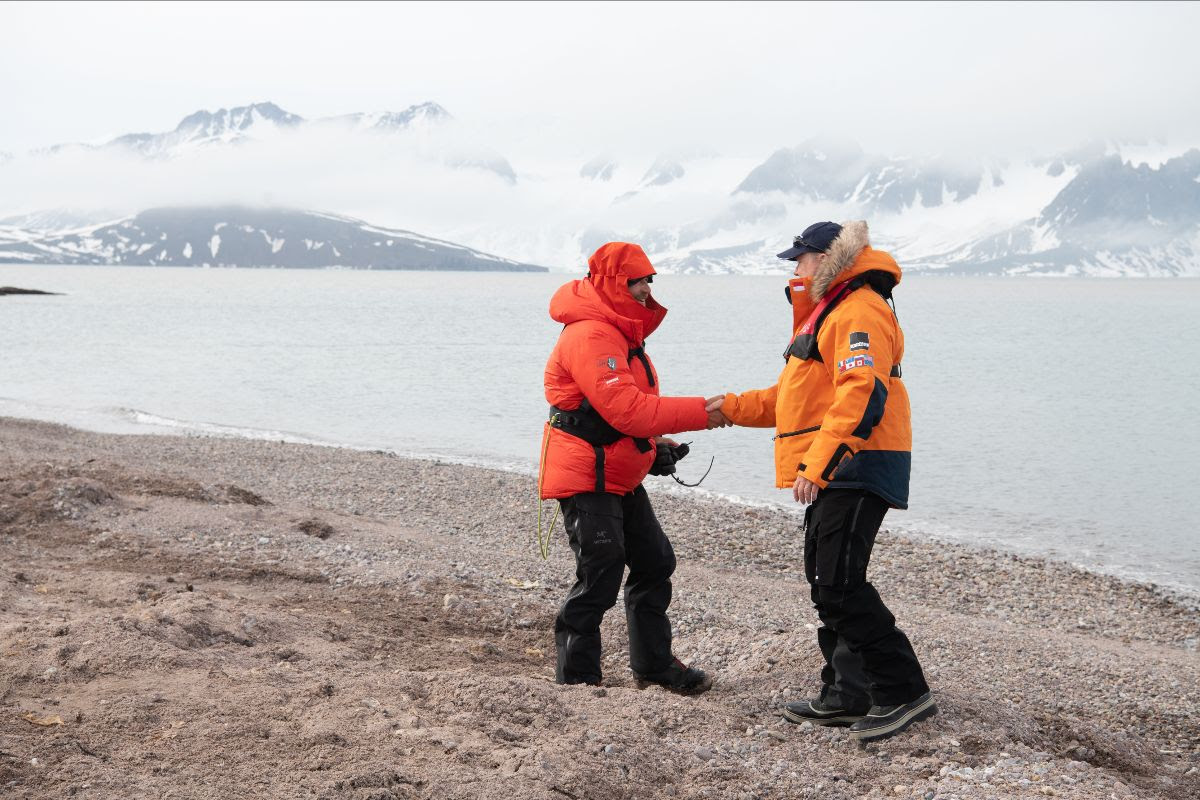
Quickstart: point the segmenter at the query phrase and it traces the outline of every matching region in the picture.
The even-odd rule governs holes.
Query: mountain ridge
[[[877,242],[918,271],[1120,275],[1200,275],[1200,150],[1171,148],[1164,142],[1094,142],[1061,151],[1006,158],[892,155],[868,152],[852,139],[821,135],[758,157],[724,157],[709,151],[663,151],[640,158],[604,151],[588,160],[534,162],[521,172],[474,134],[456,129],[453,115],[431,100],[395,112],[359,112],[306,119],[268,101],[192,113],[163,133],[128,133],[89,148],[136,154],[141,185],[151,185],[163,173],[176,184],[124,207],[130,213],[162,205],[163,195],[191,200],[187,175],[208,179],[204,166],[222,168],[216,189],[204,185],[207,201],[232,200],[240,177],[250,171],[260,183],[236,196],[241,201],[284,196],[297,208],[370,209],[369,216],[410,225],[485,252],[506,252],[522,263],[582,264],[595,246],[609,240],[637,241],[663,272],[785,272],[773,256],[790,237],[816,219],[869,219]],[[7,216],[0,224],[30,228],[24,239],[64,233],[67,220],[98,216],[37,205],[13,194],[25,214]],[[0,170],[22,171],[36,182],[38,167],[0,156]],[[331,182],[341,183],[342,197],[329,201],[323,189]],[[62,159],[64,181],[79,159]],[[313,138],[288,139],[304,131],[324,131]],[[128,162],[119,159],[111,170],[120,175]],[[272,182],[294,187],[276,193]]]
[[[270,268],[320,268],[341,267],[370,269],[502,271],[549,271],[544,267],[484,253],[462,245],[403,230],[383,228],[355,218],[321,212],[239,206],[158,207],[115,222],[103,223],[60,235],[22,237],[19,230],[0,228],[0,263],[85,264]]]

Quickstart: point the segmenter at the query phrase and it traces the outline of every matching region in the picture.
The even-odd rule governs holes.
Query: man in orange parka
[[[779,258],[797,261],[788,296],[793,308],[793,339],[785,354],[786,364],[776,385],[770,388],[710,399],[708,409],[722,412],[733,424],[774,428],[777,487],[792,489],[795,500],[809,505],[805,517],[805,570],[819,618],[818,643],[825,658],[820,697],[786,705],[783,714],[790,722],[850,726],[850,738],[866,740],[888,737],[937,711],[917,656],[867,576],[868,563],[877,533],[888,508],[907,508],[911,454],[910,407],[900,368],[904,347],[903,333],[888,300],[902,273],[890,254],[870,247],[866,222],[819,222],[807,228]]]
[[[626,564],[625,603],[629,635],[631,668],[640,681],[660,684],[673,691],[692,694],[709,689],[712,680],[701,670],[687,666],[673,656],[671,627],[666,612],[671,599],[671,579],[676,563],[673,549],[657,521],[642,482],[660,453],[669,461],[674,443],[655,439],[669,433],[706,429],[709,419],[703,397],[660,397],[658,377],[644,347],[645,340],[661,323],[667,311],[651,297],[650,284],[655,271],[642,249],[633,243],[611,242],[600,247],[589,259],[589,276],[563,285],[550,301],[550,317],[565,325],[545,368],[545,395],[552,408],[544,433],[540,483],[541,499],[559,499],[577,566],[577,580],[555,619],[558,683],[598,685],[602,680],[600,624],[604,613],[615,604]]]

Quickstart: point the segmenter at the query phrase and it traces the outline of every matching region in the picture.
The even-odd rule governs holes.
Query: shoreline
[[[14,798],[153,795],[293,797],[531,798],[758,797],[960,797],[1192,798],[1200,794],[1200,613],[1157,589],[1049,561],[881,532],[871,574],[925,664],[941,713],[895,738],[858,749],[841,730],[790,725],[778,717],[779,706],[813,692],[819,663],[794,517],[787,513],[651,489],[655,508],[680,558],[671,610],[678,654],[715,674],[717,686],[699,699],[637,689],[628,671],[624,620],[618,607],[605,617],[605,688],[564,687],[553,684],[553,616],[573,577],[572,557],[559,527],[547,562],[535,555],[533,476],[372,451],[204,436],[101,434],[40,422],[0,417],[0,788]]]
[[[419,450],[407,451],[326,440],[294,432],[240,427],[216,423],[172,419],[130,408],[117,409],[137,420],[124,430],[101,430],[48,418],[6,416],[0,412],[0,422],[7,420],[35,422],[113,436],[153,436],[271,442],[363,453],[382,453],[399,458],[491,470],[527,477],[536,475],[536,467],[496,458],[471,458]],[[893,512],[884,529],[895,529],[906,537],[999,557],[1011,556],[1062,565],[1094,575],[1111,578],[1150,590],[1180,604],[1200,611],[1200,583],[1195,586],[1158,580],[1152,577],[1127,577],[1117,572],[1121,565],[1081,561],[1066,555],[1058,556],[1037,552],[1034,548],[1007,547],[1001,542],[978,541],[929,531]],[[651,486],[655,493],[684,498],[697,497],[709,502],[726,503],[773,513],[792,515],[798,520],[804,515],[785,502],[766,500],[693,488],[685,489],[663,480]]]

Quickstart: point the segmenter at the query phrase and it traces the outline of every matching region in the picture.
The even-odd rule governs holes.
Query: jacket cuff
[[[831,454],[827,451],[814,454],[811,448],[806,455],[806,463],[801,465],[801,473],[812,482],[823,488],[836,477],[836,473],[844,463],[855,455],[855,449],[844,443],[839,443]]]
[[[741,424],[738,418],[739,414],[739,406],[740,404],[738,395],[731,393],[727,393],[724,397],[723,404],[719,410],[734,424]]]
[[[802,476],[822,489],[828,485],[828,481],[822,479],[818,469],[806,466],[805,464],[801,464],[796,477]]]
[[[694,398],[698,401],[698,415],[694,424],[690,425],[684,430],[693,431],[699,431],[707,429],[707,415],[705,397]]]

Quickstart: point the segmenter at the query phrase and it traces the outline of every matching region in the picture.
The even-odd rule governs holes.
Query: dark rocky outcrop
[[[8,286],[0,287],[0,295],[55,295],[59,293],[45,291],[33,289],[27,289]]]

